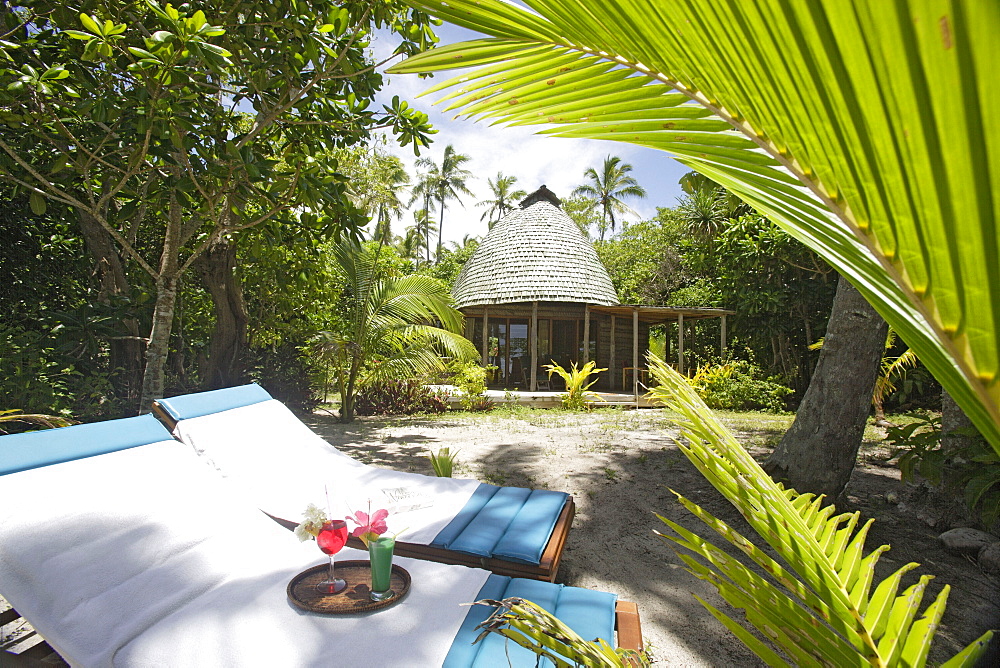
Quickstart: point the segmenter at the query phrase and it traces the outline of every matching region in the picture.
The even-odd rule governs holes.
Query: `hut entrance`
[[[480,350],[484,351],[484,364],[497,368],[489,382],[490,387],[529,390],[531,383],[531,347],[532,335],[530,318],[515,318],[489,315],[486,325],[487,347],[483,345],[483,317],[466,317],[465,336]],[[548,374],[542,366],[554,362],[569,370],[571,364],[583,365],[584,356],[583,335],[585,329],[584,320],[577,318],[546,318],[537,318],[536,379],[546,379]],[[597,353],[598,342],[597,338],[598,328],[593,325],[590,330],[590,347],[588,359],[594,359]]]

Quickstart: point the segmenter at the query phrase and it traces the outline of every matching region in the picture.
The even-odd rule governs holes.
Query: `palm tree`
[[[378,267],[378,255],[345,239],[333,247],[334,260],[344,279],[343,307],[341,326],[335,331],[320,332],[316,341],[316,353],[337,368],[341,401],[340,422],[353,422],[356,392],[359,388],[376,381],[402,378],[446,368],[442,356],[469,362],[478,358],[478,351],[461,333],[463,316],[454,306],[448,287],[440,281],[427,276],[413,275],[396,278],[383,274]],[[440,322],[440,328],[426,323]]]
[[[990,76],[1000,19],[993,3],[964,0],[939,5],[923,0],[854,0],[847,9],[841,0],[786,3],[781,0],[721,4],[690,1],[621,0],[614,3],[533,0],[530,12],[508,4],[503,12],[474,0],[409,0],[441,18],[501,38],[445,46],[391,68],[392,72],[429,72],[461,66],[454,54],[476,53],[478,69],[437,87],[462,86],[462,107],[495,122],[522,124],[564,122],[546,133],[595,139],[615,139],[663,149],[734,193],[822,256],[865,295],[940,381],[1000,454],[1000,318],[1000,245],[1000,222],[990,181],[1000,160],[1000,103]],[[818,499],[778,487],[691,392],[684,379],[662,364],[655,365],[665,399],[681,412],[685,454],[786,562],[781,565],[693,503],[681,501],[785,585],[784,591],[675,523],[675,541],[698,557],[684,553],[685,564],[743,611],[738,620],[709,605],[709,610],[770,665],[811,663],[922,666],[944,609],[947,587],[917,618],[928,577],[898,593],[901,570],[875,586],[873,569],[883,549],[864,552],[868,525]],[[987,633],[950,664],[972,665],[992,635]],[[572,94],[552,96],[552,84],[569,78],[589,83]],[[495,81],[517,81],[517,98]],[[681,38],[677,26],[698,26]],[[757,636],[740,625],[743,620],[757,628]],[[551,53],[551,66],[538,65]]]
[[[472,173],[461,167],[471,159],[469,156],[455,152],[453,145],[449,144],[444,151],[442,162],[438,165],[428,158],[419,159],[416,165],[429,168],[428,177],[439,208],[440,217],[438,227],[438,238],[435,262],[440,254],[442,247],[443,219],[447,201],[453,199],[462,203],[458,194],[473,195],[466,185],[467,180],[473,177]]]
[[[428,171],[418,174],[416,185],[412,188],[409,206],[422,199],[423,208],[414,213],[414,219],[421,231],[424,240],[423,245],[426,255],[426,262],[430,264],[430,228],[431,224],[429,214],[433,211],[437,180],[437,167],[429,159],[419,159],[416,164],[420,167],[430,167]]]
[[[686,196],[681,199],[679,208],[681,221],[687,229],[688,233],[705,241],[717,238],[729,220],[753,213],[753,209],[731,192],[697,172],[689,172],[678,180]]]
[[[405,207],[400,196],[410,186],[410,177],[401,161],[396,156],[387,156],[379,171],[380,182],[377,187],[371,187],[364,200],[365,207],[376,222],[373,238],[387,244],[391,241],[391,220],[400,218]]]
[[[603,224],[600,229],[600,237],[602,241],[608,228],[614,233],[616,223],[615,214],[636,213],[621,201],[626,198],[645,198],[647,193],[629,173],[633,168],[630,164],[621,162],[621,157],[608,155],[605,159],[599,174],[594,168],[587,168],[585,175],[591,182],[577,187],[572,194],[587,197],[596,201],[601,208]]]
[[[475,205],[481,207],[489,207],[480,220],[489,218],[489,229],[507,213],[513,209],[517,203],[528,194],[523,189],[511,190],[517,181],[517,177],[505,175],[499,171],[495,180],[488,178],[488,184],[494,198],[481,201]],[[496,220],[493,219],[496,213]]]

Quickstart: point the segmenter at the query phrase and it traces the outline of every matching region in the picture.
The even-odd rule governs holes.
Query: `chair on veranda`
[[[289,528],[296,524],[308,502],[323,507],[329,494],[332,505],[345,513],[389,506],[398,522],[389,531],[406,530],[396,544],[398,554],[447,563],[481,567],[502,575],[554,581],[575,510],[572,496],[561,492],[496,486],[465,479],[442,478],[389,470],[364,464],[344,454],[315,434],[281,403],[255,384],[158,400],[152,409],[176,436],[247,493],[253,504]]]
[[[371,614],[332,617],[303,611],[289,602],[285,586],[298,573],[324,560],[314,544],[301,543],[250,505],[233,486],[176,441],[151,415],[0,438],[0,592],[68,663],[81,666],[220,665],[240,666],[394,665],[505,665],[508,649],[514,665],[535,666],[535,656],[493,634],[473,647],[477,624],[490,612],[486,607],[460,605],[483,598],[525,597],[549,609],[584,637],[612,640],[617,616],[619,646],[637,648],[641,638],[634,606],[617,603],[613,594],[495,575],[483,570],[403,558],[395,559],[412,576],[412,588],[398,604]],[[31,665],[30,658],[0,654],[0,664]],[[363,559],[366,555],[346,547],[338,559]]]

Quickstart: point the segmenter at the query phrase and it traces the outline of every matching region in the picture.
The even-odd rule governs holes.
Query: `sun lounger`
[[[616,615],[614,595],[542,582],[508,578],[477,569],[402,558],[395,559],[413,576],[411,590],[397,605],[374,613],[333,617],[304,612],[287,601],[285,586],[295,574],[324,560],[313,542],[301,543],[240,498],[240,493],[170,436],[151,415],[0,438],[0,592],[70,664],[86,666],[213,665],[243,666],[382,665],[506,665],[506,643],[497,635],[471,648],[475,623],[488,609],[460,605],[486,597],[524,596],[544,606],[587,637],[612,638]],[[619,602],[619,645],[639,642],[638,618]],[[534,656],[513,645],[509,648],[514,665],[535,666]],[[365,554],[346,548],[338,559],[364,559]],[[0,663],[14,662],[1,654]]]
[[[286,526],[295,526],[308,502],[323,507],[327,493],[333,506],[347,513],[356,511],[395,505],[397,525],[390,525],[390,531],[406,530],[397,541],[397,553],[427,560],[485,568],[502,575],[554,581],[575,510],[572,496],[561,492],[496,486],[465,479],[441,478],[368,466],[344,454],[315,434],[284,406],[256,384],[163,399],[154,403],[154,413],[185,443],[248,493],[258,507]]]

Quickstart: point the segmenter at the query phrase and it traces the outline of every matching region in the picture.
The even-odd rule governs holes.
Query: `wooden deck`
[[[495,404],[512,403],[539,408],[557,408],[561,406],[561,397],[566,393],[549,391],[524,392],[516,390],[511,391],[491,389],[486,391],[485,396]],[[593,393],[599,396],[600,400],[588,402],[589,406],[594,408],[618,406],[629,408],[651,408],[655,406],[646,399],[642,391],[637,402],[634,395],[621,393],[599,392]],[[456,407],[461,401],[457,388],[446,385],[435,385],[430,387],[435,390],[450,392],[448,403]]]

